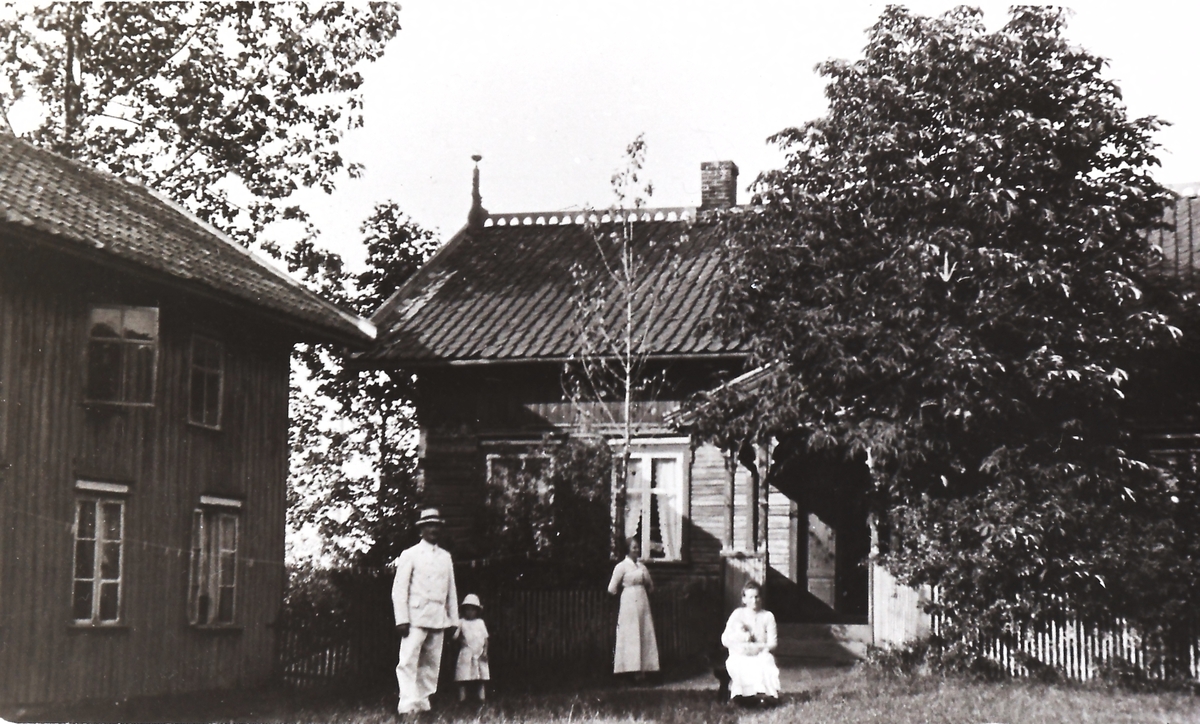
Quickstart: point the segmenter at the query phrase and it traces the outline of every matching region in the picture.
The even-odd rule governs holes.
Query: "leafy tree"
[[[1064,38],[1065,10],[1015,7],[1003,28],[988,33],[979,11],[962,7],[932,19],[892,6],[870,30],[862,59],[822,63],[830,105],[826,116],[773,136],[786,155],[785,166],[756,180],[752,208],[729,214],[728,286],[716,324],[725,334],[744,341],[762,372],[751,386],[725,388],[699,408],[703,429],[715,438],[734,430],[763,440],[801,430],[809,447],[871,460],[876,508],[889,540],[884,562],[907,582],[940,587],[935,609],[973,631],[995,635],[1064,613],[1095,621],[1119,614],[1152,625],[1163,624],[1197,601],[1194,583],[1195,481],[1151,465],[1126,432],[1123,386],[1139,353],[1174,346],[1180,334],[1167,315],[1182,300],[1153,272],[1157,256],[1145,234],[1159,222],[1169,193],[1153,179],[1155,118],[1128,118],[1117,86],[1103,76],[1105,62]]]
[[[392,558],[413,538],[411,522],[415,520],[418,501],[415,476],[417,431],[413,404],[414,382],[411,374],[356,369],[345,350],[302,346],[297,354],[304,376],[315,388],[306,392],[297,390],[292,399],[292,495],[289,525],[298,532],[311,525],[325,544],[324,555],[338,563],[359,562],[378,565]],[[366,270],[354,276],[352,286],[340,292],[339,301],[363,316],[370,316],[437,248],[433,234],[403,214],[394,201],[378,204],[360,228],[368,254]]]
[[[11,133],[10,110],[23,100],[35,104],[41,118],[29,136],[34,143],[123,177],[133,177],[167,195],[247,245],[257,240],[278,255],[281,251],[261,236],[264,228],[275,221],[307,222],[307,215],[294,201],[294,191],[303,186],[331,191],[340,173],[357,176],[362,166],[344,161],[337,148],[345,132],[362,124],[361,64],[378,59],[399,29],[397,4],[228,2],[196,3],[50,3],[23,8],[0,19],[0,113]]]
[[[399,5],[295,2],[119,3],[50,3],[8,9],[0,18],[0,122],[11,133],[17,110],[38,117],[27,137],[37,144],[122,177],[131,177],[160,191],[247,246],[255,243],[287,263],[326,297],[368,315],[429,250],[433,238],[399,213],[394,203],[379,208],[363,227],[370,256],[368,271],[359,279],[347,272],[339,256],[319,247],[295,192],[306,187],[331,191],[343,174],[356,178],[362,166],[343,160],[338,148],[345,132],[362,125],[361,65],[378,59],[399,29]],[[341,352],[302,346],[296,355],[320,384],[293,388],[291,523],[294,529],[313,524],[334,542],[332,556],[341,560],[382,536],[400,484],[379,486],[378,480],[396,481],[411,473],[411,446],[402,442],[411,427],[404,389],[409,382],[341,374]],[[300,225],[300,237],[289,249],[270,236],[288,233],[285,224]],[[376,472],[365,468],[363,460],[381,465]]]

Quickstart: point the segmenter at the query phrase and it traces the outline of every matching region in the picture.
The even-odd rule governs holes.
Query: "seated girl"
[[[777,644],[777,629],[773,614],[762,609],[761,589],[757,583],[749,582],[743,587],[742,598],[743,606],[733,611],[722,634],[721,642],[729,651],[726,667],[730,677],[730,696],[732,700],[742,702],[774,703],[778,699],[780,684],[779,672],[772,653]]]

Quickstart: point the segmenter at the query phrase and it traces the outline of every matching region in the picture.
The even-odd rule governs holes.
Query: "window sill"
[[[137,403],[113,401],[84,400],[80,403],[85,409],[109,411],[120,411],[136,409],[151,409],[155,407],[155,403]]]
[[[689,566],[690,562],[684,559],[670,560],[644,559],[639,560],[649,568],[681,568]]]
[[[99,624],[74,622],[68,625],[68,630],[82,632],[128,632],[132,629],[128,624],[120,623],[103,623]]]

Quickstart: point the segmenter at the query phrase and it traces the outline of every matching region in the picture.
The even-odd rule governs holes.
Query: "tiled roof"
[[[597,318],[577,311],[586,284],[606,277],[600,247],[606,247],[611,259],[614,243],[605,236],[622,226],[597,211],[594,224],[586,223],[584,211],[531,214],[493,214],[482,228],[461,230],[371,318],[380,330],[380,343],[364,358],[401,364],[424,364],[513,360],[560,360],[580,352],[581,320]],[[718,300],[718,255],[722,242],[714,226],[697,219],[693,209],[645,209],[638,212],[638,220],[628,223],[634,257],[645,261],[647,273],[637,276],[634,304],[638,334],[646,334],[642,351],[649,356],[703,356],[738,353],[706,328]],[[618,305],[624,299],[612,283],[603,283],[603,307],[610,329],[620,329]]]
[[[34,146],[9,134],[0,133],[0,224],[25,227],[47,234],[67,248],[109,255],[143,269],[194,284],[220,296],[249,303],[281,316],[312,339],[365,344],[373,337],[373,330],[367,321],[343,312],[185,211],[142,186],[113,177]]]
[[[371,320],[379,329],[379,342],[363,359],[404,365],[506,361],[560,360],[580,351],[577,305],[580,295],[576,265],[585,270],[584,277],[604,274],[596,242],[617,226],[596,212],[593,224],[585,223],[585,211],[491,215],[482,229],[463,229],[377,311]],[[635,310],[654,309],[644,350],[651,356],[696,356],[740,353],[737,347],[713,335],[707,324],[716,307],[720,291],[718,257],[722,242],[715,225],[696,220],[694,209],[644,210],[632,224],[634,253],[650,262],[649,283],[635,298]],[[1151,240],[1164,248],[1166,268],[1194,282],[1200,281],[1200,199],[1182,195],[1166,213],[1167,221],[1175,225],[1174,231],[1152,231]],[[610,289],[604,305],[611,319],[620,296]]]
[[[1194,286],[1200,283],[1200,200],[1193,189],[1190,194],[1178,196],[1174,205],[1167,208],[1165,215],[1166,222],[1174,226],[1174,230],[1156,230],[1151,232],[1150,240],[1162,248],[1164,255],[1164,264],[1167,271],[1177,274],[1184,280]]]

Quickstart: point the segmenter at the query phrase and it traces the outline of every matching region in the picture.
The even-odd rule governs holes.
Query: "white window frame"
[[[198,627],[215,628],[236,626],[238,621],[239,555],[242,533],[241,518],[242,500],[202,495],[197,507],[193,510],[187,599],[189,624]],[[231,524],[233,528],[233,548],[222,548],[221,526]],[[230,600],[228,617],[222,618],[221,613],[222,592],[229,590]],[[229,560],[229,579],[223,582],[221,575],[223,560]]]
[[[126,559],[125,528],[126,495],[129,490],[127,485],[77,480],[73,532],[71,607],[71,615],[75,625],[100,627],[120,625],[123,620],[125,583],[124,576]],[[78,616],[76,611],[77,589],[86,585],[90,585],[90,611],[87,617]],[[114,543],[117,551],[117,576],[104,575],[104,547]],[[102,617],[102,601],[105,588],[116,586],[116,612],[112,617]],[[116,540],[105,537],[106,509],[117,505],[118,522]],[[84,507],[90,505],[93,509],[91,537],[80,537],[85,532],[81,524]],[[79,555],[85,545],[90,548],[91,566],[86,565]]]
[[[108,304],[98,304],[89,306],[87,325],[87,342],[85,356],[84,401],[88,403],[137,407],[153,407],[155,403],[157,384],[158,355],[161,336],[161,313],[159,308],[154,306],[139,306]],[[151,341],[127,339],[123,336],[113,337],[93,337],[93,314],[98,310],[120,311],[123,331],[125,314],[131,311],[145,311],[152,310],[155,318],[154,336]],[[116,399],[93,398],[89,391],[92,383],[94,344],[118,344],[121,351],[118,391]],[[125,384],[131,362],[129,358],[131,351],[140,348],[149,348],[151,352],[149,400],[133,400],[129,399],[131,393]]]
[[[629,530],[631,491],[640,492],[641,516],[643,521],[650,521],[653,497],[672,497],[677,504],[671,509],[670,532],[676,542],[676,549],[673,555],[653,557],[653,535],[652,526],[643,524],[640,540],[643,559],[650,562],[682,562],[685,558],[685,522],[689,516],[690,474],[688,464],[690,460],[690,440],[686,438],[651,438],[631,440],[630,463],[638,463],[638,469],[649,471],[653,475],[653,460],[673,460],[677,466],[678,474],[670,489],[659,489],[653,477],[644,485],[631,486],[626,480],[625,508],[622,512],[621,529],[626,538],[634,532]],[[609,443],[614,449],[613,454],[620,456],[622,444],[620,440],[614,440]],[[661,517],[664,506],[659,503],[660,527],[664,524]]]
[[[220,430],[223,417],[223,406],[225,374],[225,345],[221,342],[205,335],[193,334],[189,346],[187,417],[190,424],[212,430]],[[211,423],[194,417],[193,403],[197,374],[198,373],[206,379],[214,374],[216,378],[216,421]],[[196,351],[197,343],[214,345],[218,357],[217,368],[197,364]],[[202,400],[202,414],[207,411],[207,395]]]

